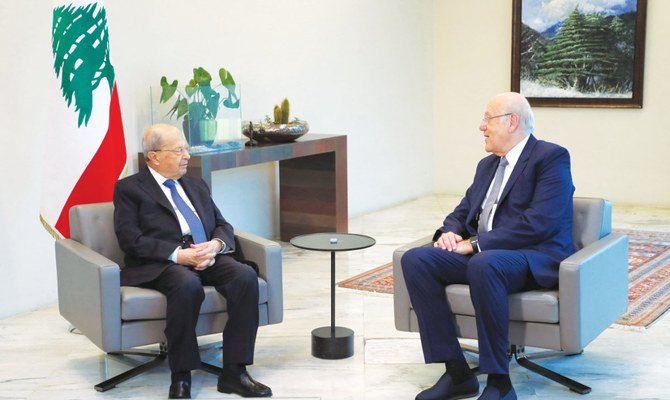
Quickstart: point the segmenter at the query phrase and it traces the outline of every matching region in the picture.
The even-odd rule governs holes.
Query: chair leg
[[[158,352],[152,351],[130,350],[126,351],[112,352],[107,353],[108,355],[119,356],[136,355],[134,356],[154,357],[149,361],[139,365],[94,386],[96,391],[103,392],[113,388],[117,385],[138,375],[160,365],[167,357],[167,345],[161,342]],[[201,362],[201,370],[218,376],[221,374],[222,368],[205,362]]]
[[[511,345],[508,354],[510,360],[513,355],[519,365],[527,369],[554,381],[567,387],[571,390],[580,394],[587,394],[591,392],[591,388],[571,379],[546,368],[532,361],[526,353],[524,346]],[[544,352],[533,355],[533,359],[555,356],[563,353],[550,351],[552,352]],[[465,351],[476,354],[479,354],[478,348],[464,343],[460,343],[461,348]],[[479,375],[479,365],[470,369],[474,373]]]
[[[567,387],[571,390],[580,394],[587,394],[591,392],[591,388],[571,379],[539,365],[533,362],[527,355],[523,346],[512,345],[511,350],[518,364],[523,367],[558,383]]]
[[[199,369],[204,371],[218,376],[222,373],[222,368],[211,364],[207,363],[201,361],[201,366]],[[207,351],[213,349],[221,353],[223,347],[221,341],[207,344],[200,346],[200,352]]]
[[[96,391],[103,392],[113,388],[117,385],[131,378],[149,370],[161,364],[167,356],[167,346],[161,342],[158,352],[150,352],[133,350],[127,351],[113,352],[107,353],[110,355],[117,355],[121,356],[130,355],[136,355],[149,357],[153,357],[151,360],[100,383],[94,386]]]
[[[214,365],[203,362],[201,362],[201,365],[200,370],[216,375],[220,375],[222,371],[222,368]]]

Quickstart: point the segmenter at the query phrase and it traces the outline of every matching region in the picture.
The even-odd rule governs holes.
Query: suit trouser
[[[197,337],[195,330],[204,296],[203,285],[211,285],[226,298],[228,318],[223,334],[223,364],[252,364],[259,318],[258,309],[259,296],[257,275],[253,268],[226,255],[218,255],[213,266],[199,272],[178,264],[172,264],[161,273],[158,278],[142,285],[159,291],[167,297],[166,324],[165,334],[168,342],[168,358],[171,370],[175,372],[197,369],[201,366]]]
[[[417,316],[423,352],[426,363],[445,362],[451,360],[465,360],[464,356],[458,341],[453,314],[446,299],[445,286],[452,284],[468,284],[475,312],[479,349],[479,365],[481,373],[494,374],[509,374],[509,360],[507,353],[509,347],[508,334],[508,294],[522,291],[527,284],[534,285],[527,259],[521,253],[511,250],[491,250],[468,256],[461,255],[434,247],[422,247],[409,250],[402,256],[402,269],[412,305]]]

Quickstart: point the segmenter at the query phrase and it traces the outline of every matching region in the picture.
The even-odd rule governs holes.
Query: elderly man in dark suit
[[[488,374],[486,387],[479,399],[517,399],[509,377],[508,338],[508,294],[539,287],[557,286],[559,262],[576,251],[572,239],[572,196],[574,191],[568,151],[560,146],[537,139],[533,136],[534,119],[530,104],[519,93],[505,93],[493,97],[487,105],[479,129],[483,132],[486,152],[493,153],[479,162],[473,182],[460,203],[433,236],[434,246],[412,249],[403,256],[402,266],[411,301],[417,316],[424,357],[427,363],[444,362],[447,370],[435,385],[417,394],[416,399],[459,399],[479,394],[479,383],[467,364],[460,347],[445,293],[445,285],[457,283],[469,284],[476,317],[479,351],[480,372]]]
[[[142,145],[148,168],[117,182],[114,194],[114,217],[115,229],[120,246],[126,254],[125,267],[121,273],[121,284],[153,288],[167,296],[166,330],[169,364],[173,375],[168,398],[190,398],[191,370],[201,367],[195,329],[201,304],[204,299],[203,285],[211,285],[227,299],[229,317],[224,332],[223,372],[219,377],[217,388],[220,392],[239,394],[246,397],[270,397],[272,389],[250,378],[245,366],[252,364],[258,324],[258,287],[256,271],[251,266],[241,263],[231,256],[235,249],[233,228],[222,216],[212,199],[208,187],[202,179],[185,175],[190,157],[188,145],[181,131],[170,125],[159,124],[149,127],[143,134]]]

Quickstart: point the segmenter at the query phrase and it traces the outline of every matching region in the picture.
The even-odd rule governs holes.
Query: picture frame
[[[576,0],[572,10],[543,10],[548,2],[539,0],[513,0],[511,90],[525,95],[532,106],[555,107],[642,108],[644,56],[647,0],[627,0],[615,8],[604,9],[600,0]]]

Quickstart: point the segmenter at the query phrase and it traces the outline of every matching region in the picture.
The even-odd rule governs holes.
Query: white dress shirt
[[[514,168],[517,163],[524,148],[530,136],[529,135],[511,149],[505,156],[505,157],[509,164],[505,168],[500,191],[492,209],[488,223],[487,230],[489,232],[492,228],[492,224],[497,207],[498,201],[509,179]],[[482,203],[481,207],[482,209],[491,191],[494,182],[492,181],[486,195]]]
[[[186,220],[173,201],[170,188],[164,185],[164,181],[169,180],[150,167],[149,170],[168,200],[172,206],[174,211],[177,216],[183,236],[191,234],[191,231]],[[175,180],[175,187],[177,191],[189,208],[191,208],[196,216],[200,219],[193,205],[178,180]],[[178,253],[181,248],[179,245],[168,258],[170,261],[177,262]],[[221,243],[221,249],[219,253],[224,253],[227,247],[226,243],[221,240],[222,239],[214,238]]]
[[[187,235],[191,233],[190,228],[186,220],[176,206],[171,196],[170,188],[164,185],[164,182],[169,180],[150,167],[149,166],[149,171],[154,178],[172,206],[178,219],[182,231],[182,235]],[[199,219],[199,217],[195,209],[178,180],[175,180],[175,186],[177,191],[187,205],[195,214]]]

